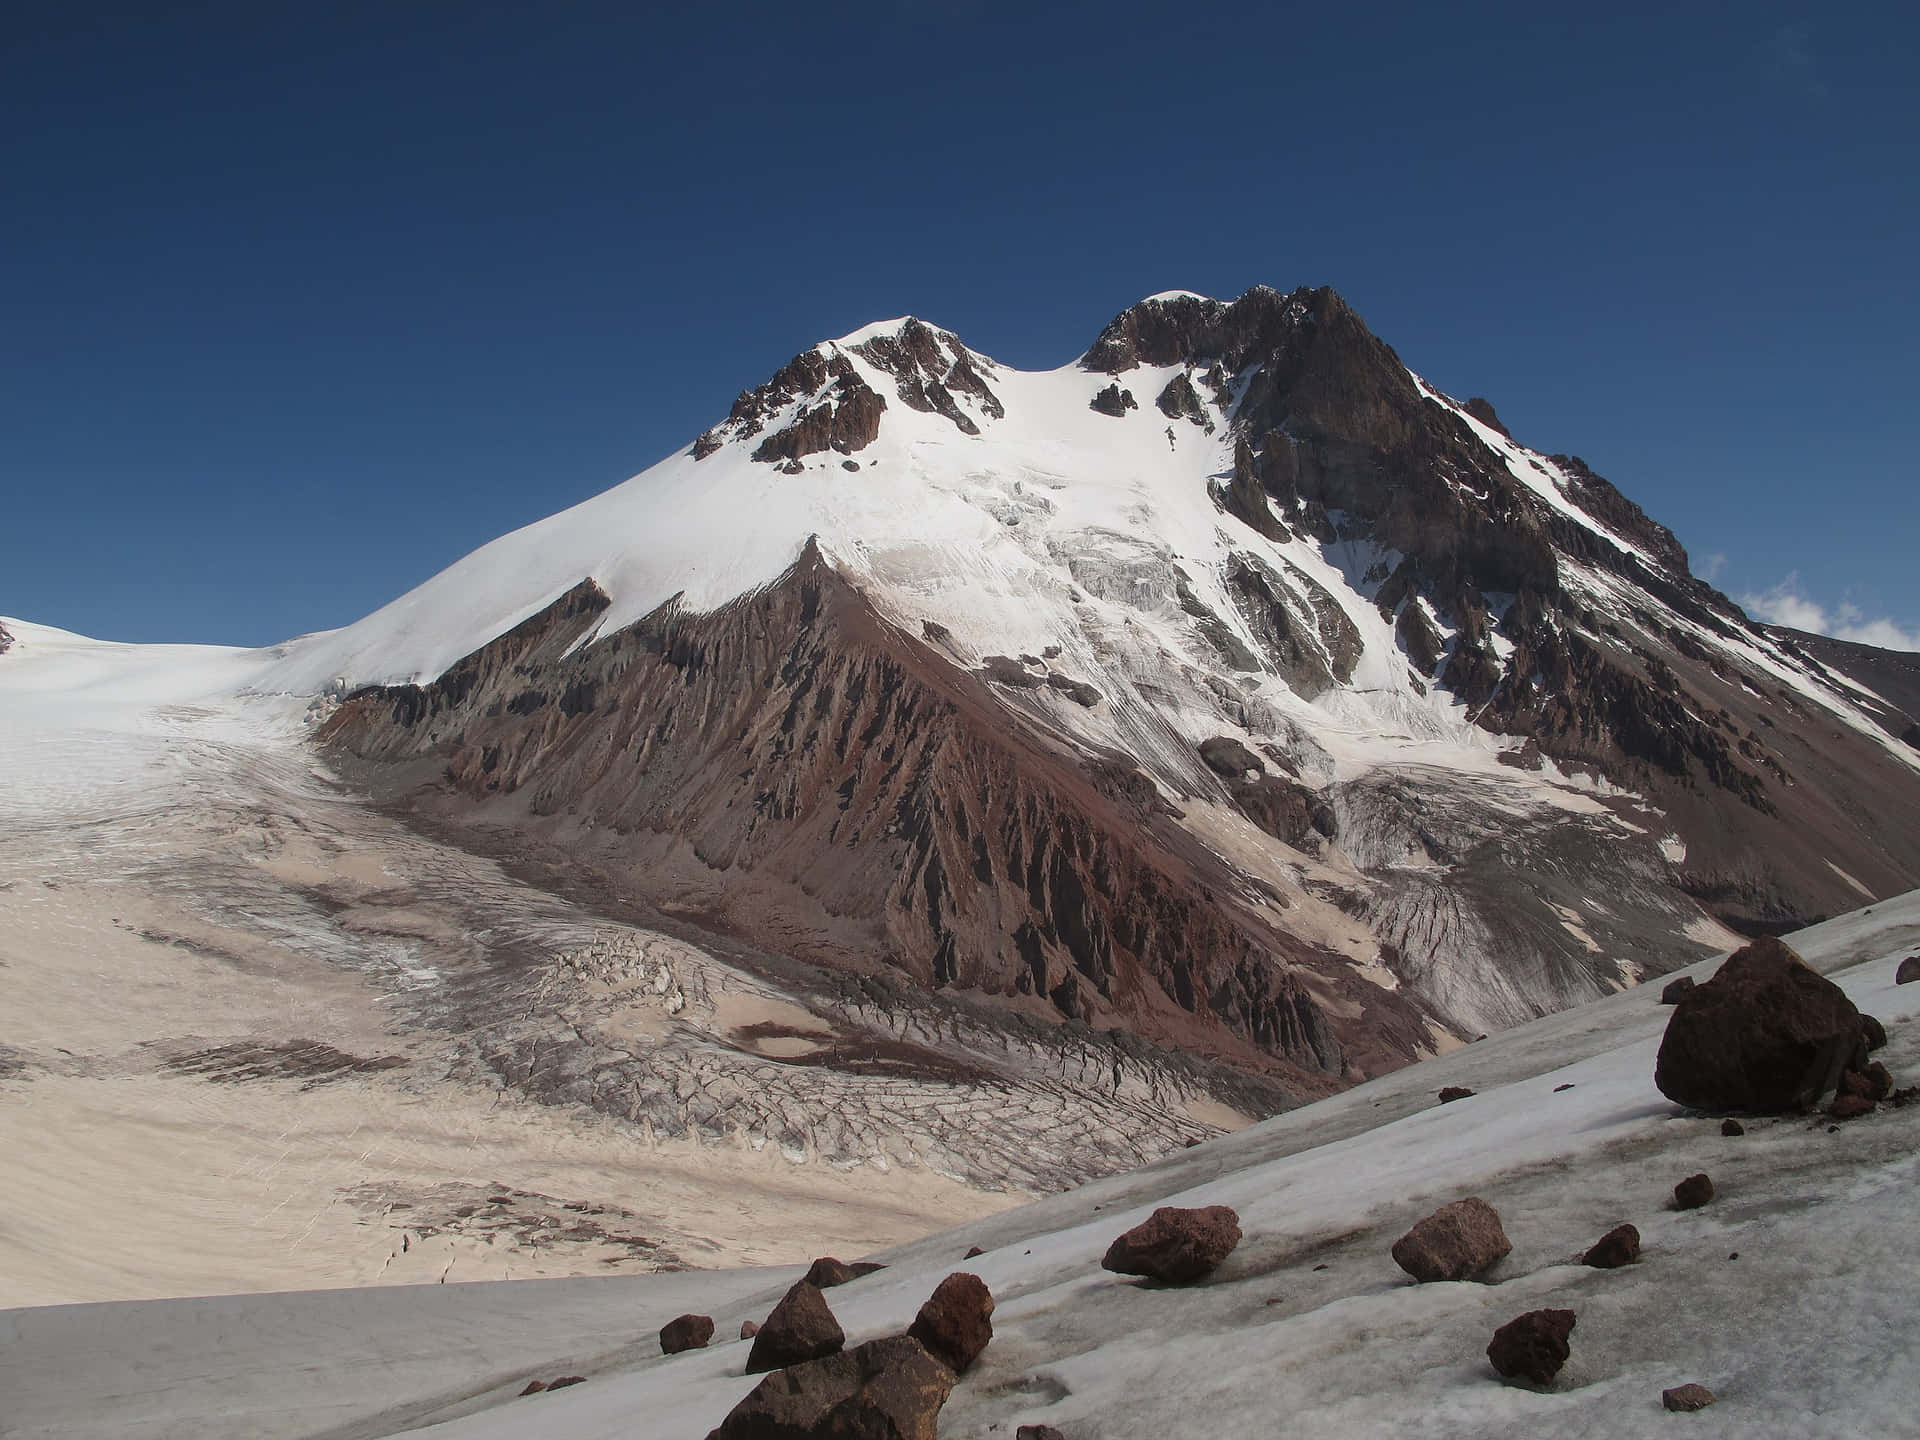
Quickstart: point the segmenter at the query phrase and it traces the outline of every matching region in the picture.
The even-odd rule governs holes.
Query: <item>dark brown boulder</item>
[[[864,1261],[850,1263],[849,1269],[853,1278],[857,1279],[885,1269],[886,1265],[880,1262]]]
[[[711,1340],[715,1330],[714,1320],[709,1315],[684,1314],[668,1322],[659,1332],[662,1354],[673,1354],[696,1348],[705,1348]]]
[[[1703,1207],[1715,1197],[1715,1188],[1709,1176],[1702,1172],[1688,1177],[1674,1187],[1673,1197],[1675,1210],[1688,1210]]]
[[[1201,742],[1198,749],[1203,761],[1216,773],[1229,778],[1239,779],[1251,775],[1265,774],[1266,764],[1242,743],[1230,737],[1214,737]]]
[[[910,1336],[893,1336],[777,1371],[760,1382],[709,1435],[707,1440],[935,1440],[938,1415],[958,1378]]]
[[[1119,1273],[1144,1276],[1171,1283],[1183,1283],[1195,1280],[1215,1269],[1237,1246],[1242,1236],[1235,1210],[1223,1205],[1197,1208],[1161,1207],[1146,1221],[1114,1240],[1103,1259],[1102,1268]]]
[[[759,1322],[750,1319],[742,1321],[740,1329],[740,1338],[744,1340],[753,1338],[758,1335],[761,1327]]]
[[[547,1384],[546,1389],[550,1391],[566,1388],[585,1382],[587,1377],[579,1375],[573,1375],[559,1377]]]
[[[1656,1063],[1655,1084],[1670,1100],[1699,1109],[1771,1113],[1808,1107],[1834,1086],[1845,1068],[1865,1062],[1865,1045],[1858,1011],[1840,988],[1810,969],[1780,940],[1763,937],[1733,954],[1712,978],[1683,995],[1667,1025]]]
[[[1664,1005],[1676,1005],[1689,992],[1696,988],[1697,982],[1692,976],[1680,976],[1669,982],[1662,990],[1660,1003]]]
[[[1698,1383],[1689,1383],[1662,1391],[1662,1401],[1665,1409],[1671,1412],[1691,1412],[1701,1410],[1715,1403],[1716,1397],[1710,1389]]]
[[[1437,1093],[1438,1103],[1447,1104],[1462,1099],[1472,1097],[1477,1093],[1470,1088],[1458,1086],[1449,1086],[1441,1088]]]
[[[1827,1107],[1826,1114],[1833,1119],[1842,1120],[1849,1120],[1862,1117],[1873,1112],[1876,1107],[1875,1102],[1863,1096],[1850,1094],[1841,1094]]]
[[[1419,1282],[1458,1281],[1479,1277],[1512,1251],[1496,1209],[1480,1198],[1472,1197],[1446,1205],[1420,1221],[1394,1244],[1391,1253],[1396,1263]]]
[[[833,1257],[822,1257],[814,1260],[803,1278],[806,1282],[823,1289],[845,1284],[856,1277],[854,1268]]]
[[[907,1333],[925,1346],[928,1351],[959,1374],[969,1369],[992,1338],[991,1316],[996,1305],[987,1286],[977,1275],[958,1271],[944,1278],[918,1313]]]
[[[1063,1433],[1055,1427],[1040,1424],[1018,1426],[1016,1433],[1016,1440],[1065,1440]]]
[[[1622,1224],[1607,1233],[1584,1254],[1582,1263],[1593,1268],[1618,1268],[1638,1260],[1641,1247],[1640,1234],[1633,1224]]]
[[[845,1336],[818,1287],[803,1279],[793,1286],[771,1312],[755,1336],[746,1367],[746,1374],[760,1373],[830,1356],[843,1349]]]
[[[1905,984],[1920,980],[1920,954],[1914,954],[1903,959],[1897,969],[1895,979],[1896,984]]]
[[[1885,1098],[1891,1093],[1893,1087],[1891,1074],[1881,1062],[1871,1062],[1862,1069],[1851,1069],[1843,1073],[1837,1089],[1842,1096],[1855,1096],[1876,1102]]]
[[[974,1258],[986,1253],[979,1245],[974,1245],[969,1247],[963,1258]]]
[[[1510,1379],[1521,1379],[1540,1385],[1549,1384],[1570,1356],[1569,1337],[1576,1324],[1575,1312],[1562,1309],[1541,1309],[1525,1313],[1497,1329],[1487,1349],[1488,1358],[1501,1376]]]
[[[1862,1033],[1866,1047],[1869,1052],[1877,1051],[1887,1044],[1888,1036],[1883,1024],[1875,1017],[1869,1014],[1862,1013],[1861,1018]]]
[[[1736,1119],[1730,1117],[1722,1121],[1721,1134],[1727,1137],[1737,1137],[1746,1134],[1745,1127]]]
[[[521,1398],[543,1392],[548,1388],[546,1382],[536,1379],[529,1381],[519,1394]]]

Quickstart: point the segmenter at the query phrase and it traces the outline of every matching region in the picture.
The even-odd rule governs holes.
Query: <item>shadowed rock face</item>
[[[1016,1008],[1132,1033],[1276,1077],[1299,1093],[1324,1093],[1351,1062],[1370,1070],[1407,1061],[1427,1034],[1414,1004],[1356,978],[1346,962],[1280,930],[1241,903],[1223,863],[1162,814],[1149,782],[1137,802],[1114,776],[1028,731],[981,683],[880,619],[861,596],[811,550],[781,582],[709,615],[687,616],[671,607],[569,656],[606,601],[588,584],[456,666],[432,686],[376,689],[351,697],[327,726],[326,741],[370,760],[440,759],[451,790],[497,808],[577,816],[634,858],[627,875],[636,892],[688,910],[676,879],[711,899],[701,921],[834,968],[892,967],[923,986],[963,988]],[[1339,998],[1331,1013],[1315,993]]]

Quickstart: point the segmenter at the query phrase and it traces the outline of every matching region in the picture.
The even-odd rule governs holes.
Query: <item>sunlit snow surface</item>
[[[941,1276],[961,1267],[981,1274],[996,1295],[995,1341],[942,1414],[942,1437],[1007,1437],[1021,1423],[1054,1423],[1072,1440],[1161,1440],[1168,1435],[1372,1437],[1567,1436],[1844,1436],[1910,1434],[1920,1368],[1910,1329],[1920,1306],[1920,1230],[1912,1217],[1920,1107],[1881,1111],[1831,1133],[1823,1116],[1749,1120],[1746,1137],[1722,1138],[1717,1119],[1682,1112],[1656,1092],[1650,1077],[1666,1010],[1650,986],[1549,1018],[1238,1133],[1154,1166],[900,1249],[882,1273],[827,1295],[852,1344],[903,1329]],[[757,1380],[740,1374],[747,1346],[725,1339],[777,1298],[777,1287],[742,1306],[715,1306],[723,1340],[705,1352],[637,1358],[538,1404],[518,1402],[426,1432],[452,1440],[507,1440],[534,1432],[562,1440],[704,1435]],[[1920,1058],[1920,985],[1893,986],[1897,959],[1920,945],[1920,891],[1801,933],[1793,943],[1893,1032],[1884,1057],[1904,1085]],[[1236,1206],[1247,1238],[1208,1284],[1161,1290],[1099,1269],[1108,1242],[1162,1203]],[[1500,1209],[1515,1250],[1489,1283],[1411,1285],[1387,1256],[1392,1240],[1432,1207],[1477,1193]],[[1543,1305],[1576,1310],[1572,1360],[1548,1393],[1500,1385],[1483,1353],[1494,1328]],[[1601,1272],[1576,1263],[1586,1246],[1623,1221],[1641,1229],[1644,1257],[1628,1269]],[[1665,1414],[1659,1392],[1690,1380],[1716,1390],[1720,1404],[1692,1418]],[[1720,1191],[1708,1209],[1678,1214],[1667,1207],[1673,1183],[1705,1169]],[[1476,1088],[1475,1098],[1440,1107],[1432,1097],[1444,1083]]]

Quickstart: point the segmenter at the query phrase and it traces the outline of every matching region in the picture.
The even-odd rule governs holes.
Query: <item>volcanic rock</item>
[[[1664,1005],[1675,1005],[1689,992],[1696,988],[1697,982],[1693,977],[1683,975],[1669,982],[1662,990],[1660,1003]]]
[[[1416,1224],[1392,1246],[1391,1256],[1401,1268],[1420,1282],[1468,1280],[1482,1275],[1512,1250],[1496,1209],[1476,1196],[1444,1206]]]
[[[986,1253],[982,1247],[975,1245],[969,1247],[963,1258],[974,1258]]]
[[[1727,1137],[1743,1136],[1746,1132],[1741,1122],[1736,1119],[1730,1117],[1722,1121],[1721,1134]]]
[[[1498,1373],[1507,1379],[1522,1379],[1541,1385],[1549,1384],[1571,1355],[1568,1339],[1577,1322],[1573,1311],[1562,1309],[1542,1309],[1525,1313],[1498,1329],[1487,1349],[1488,1358]]]
[[[1588,1250],[1582,1258],[1582,1263],[1593,1268],[1618,1268],[1638,1260],[1641,1246],[1640,1235],[1636,1227],[1631,1224],[1622,1224],[1607,1233]]]
[[[1240,1242],[1241,1232],[1235,1210],[1218,1205],[1198,1208],[1160,1207],[1147,1220],[1114,1240],[1102,1261],[1102,1268],[1119,1273],[1144,1276],[1170,1283],[1183,1283],[1195,1280],[1215,1269]]]
[[[1687,1210],[1703,1207],[1715,1197],[1715,1188],[1709,1176],[1702,1172],[1688,1177],[1674,1187],[1674,1209]]]
[[[833,1257],[821,1257],[814,1260],[803,1279],[807,1282],[821,1289],[830,1288],[846,1283],[855,1278],[855,1273],[852,1267]]]
[[[1689,1412],[1701,1410],[1715,1403],[1716,1397],[1710,1389],[1698,1383],[1689,1383],[1662,1391],[1662,1401],[1665,1408],[1672,1412]]]
[[[1668,1099],[1700,1109],[1775,1112],[1806,1107],[1833,1088],[1844,1068],[1864,1062],[1866,1048],[1859,1013],[1841,989],[1805,965],[1791,949],[1775,938],[1762,938],[1734,953],[1714,976],[1682,997],[1669,1021],[1657,1058],[1655,1082]]]
[[[1851,1069],[1843,1073],[1838,1088],[1841,1096],[1856,1096],[1872,1101],[1878,1101],[1887,1097],[1893,1089],[1891,1074],[1881,1062],[1871,1062],[1863,1069],[1857,1070]]]
[[[1473,1097],[1476,1092],[1470,1088],[1458,1086],[1449,1086],[1441,1088],[1437,1093],[1438,1103],[1447,1104],[1461,1099]]]
[[[922,1343],[930,1353],[961,1375],[971,1366],[992,1338],[991,1316],[996,1305],[987,1286],[977,1275],[958,1271],[944,1278],[918,1313],[907,1333]]]
[[[740,1338],[744,1340],[757,1336],[761,1328],[760,1323],[748,1318],[742,1322],[740,1329]]]
[[[1265,772],[1265,764],[1260,758],[1240,742],[1229,737],[1214,737],[1200,742],[1198,750],[1208,767],[1221,776],[1234,779],[1243,779],[1250,773],[1257,775]]]
[[[746,1367],[746,1374],[759,1373],[830,1356],[843,1349],[845,1336],[818,1287],[803,1279],[793,1286],[771,1312],[755,1336]]]
[[[763,1379],[708,1436],[708,1440],[935,1440],[937,1417],[957,1380],[956,1374],[910,1336],[893,1336],[777,1371]]]
[[[1862,1117],[1873,1112],[1876,1107],[1874,1101],[1863,1096],[1852,1094],[1841,1094],[1835,1098],[1826,1110],[1826,1114],[1832,1118],[1840,1120],[1849,1120]]]
[[[1920,980],[1920,953],[1909,956],[1902,960],[1896,971],[1895,984],[1905,984]]]
[[[672,1354],[695,1348],[705,1348],[711,1340],[715,1329],[714,1320],[709,1315],[684,1314],[668,1322],[658,1333],[663,1354]]]
[[[1130,391],[1124,390],[1115,382],[1103,389],[1089,402],[1091,408],[1100,413],[1119,418],[1129,410],[1137,409],[1138,405]]]

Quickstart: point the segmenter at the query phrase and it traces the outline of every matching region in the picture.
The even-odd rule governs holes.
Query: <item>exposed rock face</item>
[[[1864,1068],[1866,1049],[1860,1014],[1841,989],[1809,968],[1782,941],[1759,939],[1731,956],[1711,979],[1682,995],[1668,1024],[1656,1064],[1655,1083],[1668,1098],[1699,1109],[1775,1112],[1806,1107],[1834,1088],[1845,1068]]]
[[[1476,1196],[1448,1204],[1419,1222],[1392,1246],[1392,1259],[1419,1283],[1477,1279],[1510,1253],[1511,1247],[1496,1209]]]
[[[1697,1383],[1689,1383],[1676,1387],[1662,1391],[1662,1401],[1665,1409],[1671,1412],[1693,1412],[1706,1408],[1715,1403],[1716,1397],[1708,1387]]]
[[[1489,1360],[1501,1377],[1524,1380],[1539,1385],[1550,1384],[1570,1356],[1569,1338],[1576,1324],[1575,1312],[1562,1309],[1541,1309],[1524,1314],[1497,1329],[1487,1351]]]
[[[771,1312],[754,1337],[745,1372],[751,1374],[785,1367],[835,1354],[844,1346],[845,1336],[818,1287],[802,1279],[793,1286]]]
[[[912,1337],[898,1336],[874,1341],[830,1357],[796,1365],[767,1376],[709,1435],[707,1440],[935,1440],[938,1415],[956,1381],[956,1373],[935,1359]]]
[[[1512,437],[1506,426],[1500,421],[1491,403],[1483,397],[1470,397],[1461,408],[1476,420],[1510,439]]]
[[[1195,388],[1189,375],[1182,373],[1170,380],[1156,399],[1156,406],[1171,419],[1185,419],[1211,433],[1215,427],[1211,416]]]
[[[1618,1268],[1634,1262],[1639,1257],[1641,1245],[1640,1235],[1636,1227],[1630,1224],[1623,1224],[1610,1231],[1592,1246],[1582,1257],[1582,1263],[1593,1268]]]
[[[1715,1188],[1709,1176],[1702,1172],[1688,1177],[1674,1187],[1674,1208],[1678,1210],[1688,1210],[1702,1207],[1711,1202],[1715,1194]]]
[[[1097,393],[1089,406],[1100,413],[1118,418],[1124,416],[1127,411],[1137,409],[1138,405],[1131,392],[1123,389],[1116,382]]]
[[[920,985],[961,987],[991,997],[1049,996],[1062,1016],[1218,1056],[1265,1073],[1301,1094],[1326,1093],[1349,1061],[1371,1068],[1408,1059],[1428,1037],[1417,1007],[1356,977],[1346,959],[1293,938],[1230,898],[1240,889],[1218,857],[1169,821],[1147,777],[1105,761],[1084,766],[1014,720],[984,685],[881,620],[858,592],[811,552],[779,583],[702,617],[669,608],[586,649],[567,653],[607,603],[587,584],[426,686],[370,690],[348,700],[328,723],[327,739],[367,759],[442,758],[450,790],[477,802],[524,792],[535,813],[592,817],[602,865],[632,856],[621,876],[641,897],[685,909],[685,893],[712,894],[711,876],[724,875],[729,904],[705,922],[833,966],[849,955],[884,959]],[[1329,1015],[1301,978],[1324,967],[1323,985],[1359,1014]],[[697,884],[659,890],[690,866]]]
[[[960,343],[955,336],[910,318],[896,336],[878,335],[855,348],[862,357],[895,377],[898,397],[907,407],[927,413],[941,413],[964,434],[977,435],[981,428],[957,402],[955,391],[971,397],[987,417],[1003,419],[1005,409],[982,375],[992,367]]]
[[[966,1373],[992,1339],[991,1317],[996,1305],[987,1286],[977,1275],[959,1271],[944,1278],[917,1314],[907,1333],[958,1374]]]
[[[695,1348],[705,1348],[710,1342],[716,1329],[713,1317],[686,1313],[670,1321],[658,1332],[662,1353],[672,1354]]]
[[[1197,1208],[1161,1207],[1146,1221],[1114,1240],[1102,1261],[1103,1268],[1120,1274],[1139,1275],[1174,1284],[1191,1282],[1211,1272],[1236,1248],[1242,1236],[1237,1215],[1229,1206],[1210,1206]]]
[[[1661,993],[1661,1005],[1676,1005],[1689,992],[1694,989],[1697,983],[1692,976],[1680,976],[1667,983]]]
[[[868,385],[845,355],[828,355],[819,348],[798,355],[763,385],[739,396],[725,421],[702,435],[693,448],[697,459],[716,452],[725,441],[752,438],[797,404],[787,424],[764,438],[752,454],[755,460],[792,463],[807,455],[831,450],[846,454],[865,448],[875,440],[886,401]]]
[[[0,655],[4,655],[16,642],[14,638],[7,630],[4,625],[0,625]]]

